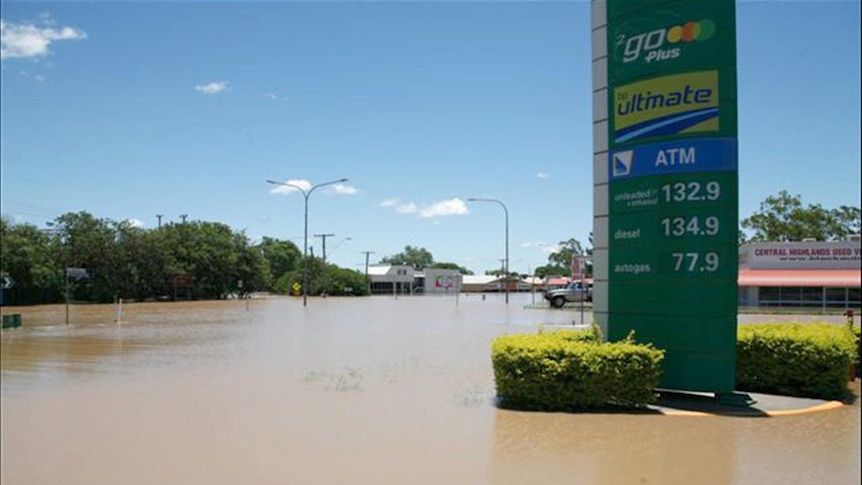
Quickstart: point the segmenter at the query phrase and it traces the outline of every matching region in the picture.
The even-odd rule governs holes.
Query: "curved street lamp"
[[[468,198],[467,202],[490,202],[499,204],[503,208],[505,217],[505,262],[504,266],[505,278],[505,303],[509,304],[509,232],[508,211],[506,206],[501,200],[490,198]]]
[[[290,187],[300,191],[303,194],[305,202],[304,221],[303,275],[302,291],[303,295],[303,306],[307,306],[307,265],[308,219],[308,203],[309,197],[314,190],[320,187],[344,182],[348,181],[347,177],[342,179],[325,182],[313,186],[307,190],[297,185],[289,183],[267,180],[267,183]]]
[[[346,237],[342,239],[337,243],[334,246],[329,252],[330,255],[335,252],[335,250],[339,248],[343,243],[347,241],[351,241],[353,239],[350,237]]]

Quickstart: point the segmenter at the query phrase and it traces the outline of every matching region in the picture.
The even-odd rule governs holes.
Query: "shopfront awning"
[[[738,274],[738,285],[742,287],[840,287],[862,287],[862,270],[855,269],[847,270],[843,269],[823,270],[746,269],[741,269]]]

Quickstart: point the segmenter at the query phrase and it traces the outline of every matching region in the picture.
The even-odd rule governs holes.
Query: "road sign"
[[[571,273],[572,281],[582,280],[584,276],[585,266],[586,261],[583,255],[573,254],[571,260]]]

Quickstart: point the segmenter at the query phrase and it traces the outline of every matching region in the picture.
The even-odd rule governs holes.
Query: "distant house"
[[[487,275],[461,275],[458,271],[430,268],[420,271],[409,265],[382,265],[369,266],[368,273],[372,294],[448,294],[458,291],[466,293],[499,292],[506,292],[506,280],[503,276]],[[536,277],[518,278],[513,277],[509,281],[509,292],[528,292],[534,290],[545,291],[550,281],[551,288],[566,286],[570,280],[563,277],[544,279]]]
[[[462,292],[480,292],[499,291],[502,287],[502,279],[503,278],[491,275],[464,275],[462,283]]]
[[[506,282],[505,278],[501,276],[485,275],[464,275],[463,279],[462,292],[506,292],[505,286]],[[515,280],[513,276],[509,283],[509,292],[526,292],[530,291],[534,288],[540,288],[542,284],[542,280],[538,278],[520,278]]]
[[[531,276],[520,279],[522,280],[519,283],[519,291],[531,291],[535,290],[544,291],[544,279],[537,276]]]
[[[372,294],[413,294],[416,287],[415,283],[417,274],[416,270],[410,265],[375,265],[368,268],[368,274]]]

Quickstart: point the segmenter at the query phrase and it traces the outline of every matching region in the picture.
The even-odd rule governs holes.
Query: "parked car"
[[[572,302],[592,302],[592,284],[585,285],[582,281],[576,281],[569,284],[565,287],[548,291],[544,294],[544,298],[549,302],[552,307],[561,308],[567,303]]]

